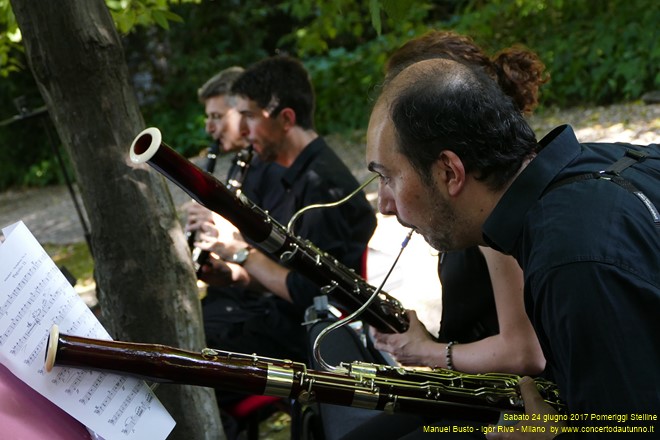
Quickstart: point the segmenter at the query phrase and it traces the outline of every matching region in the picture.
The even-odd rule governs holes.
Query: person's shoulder
[[[349,173],[352,177],[352,172],[348,166],[332,146],[327,143],[323,138],[319,138],[319,143],[320,145],[318,153],[316,157],[316,168],[320,169],[322,168],[324,173],[330,174],[343,173]]]

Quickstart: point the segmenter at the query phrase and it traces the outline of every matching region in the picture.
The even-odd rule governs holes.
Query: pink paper
[[[85,427],[76,420],[14,376],[10,371],[0,364],[0,438],[16,440],[88,440],[92,438]]]

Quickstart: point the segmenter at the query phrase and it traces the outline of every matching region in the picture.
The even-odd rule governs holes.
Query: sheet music
[[[5,242],[0,244],[0,362],[16,376],[106,440],[125,439],[166,439],[176,423],[145,383],[134,378],[79,369],[56,367],[49,373],[45,372],[44,363],[46,343],[52,324],[58,324],[61,333],[101,339],[112,339],[24,224],[19,222],[4,229]]]

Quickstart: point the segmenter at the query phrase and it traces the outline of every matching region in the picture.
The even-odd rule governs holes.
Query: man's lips
[[[397,216],[397,221],[403,226],[407,228],[414,229],[417,233],[417,230],[415,226],[411,224],[409,224],[403,221]]]

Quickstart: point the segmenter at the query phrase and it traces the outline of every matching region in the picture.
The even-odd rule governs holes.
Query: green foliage
[[[106,4],[114,17],[129,17],[128,19],[122,18],[118,21],[130,21],[133,25],[125,28],[128,33],[135,25],[148,26],[155,24],[165,29],[169,29],[169,21],[178,22],[183,22],[182,18],[176,14],[170,11],[171,7],[185,3],[199,4],[202,0],[106,0]],[[119,30],[121,28],[117,22]]]
[[[14,15],[10,7],[9,0],[0,0],[0,77],[7,77],[12,73],[17,72],[24,68],[24,64],[19,59],[16,55],[22,53],[23,49],[20,43],[20,32],[18,29]]]
[[[33,187],[43,187],[55,183],[59,183],[58,174],[58,170],[55,169],[56,165],[55,161],[44,159],[38,163],[31,165],[27,173],[23,177],[22,182],[24,186]]]
[[[303,61],[309,71],[316,90],[316,122],[318,131],[322,133],[343,132],[366,127],[370,110],[379,85],[382,80],[384,63],[389,54],[412,35],[416,35],[427,29],[422,23],[431,8],[429,4],[419,1],[390,1],[374,0],[367,4],[350,0],[338,0],[331,2],[302,2],[296,1],[284,2],[285,9],[303,22],[280,41],[294,45],[297,54]]]
[[[381,16],[383,12],[395,22],[401,22],[410,18],[410,10],[421,10],[425,9],[424,5],[413,0],[369,0],[369,8],[372,24],[379,36],[382,31],[382,23]]]
[[[18,103],[13,103],[17,98],[24,97],[24,102],[19,106],[27,107],[29,112],[43,104],[35,83],[30,72],[24,69],[11,74],[11,81],[5,80],[0,83],[0,148],[0,189],[15,185],[31,184],[35,179],[36,172],[30,173],[30,167],[52,159],[52,151],[44,123],[46,115],[29,118],[23,118],[19,112]]]
[[[354,129],[366,127],[368,120],[370,108],[377,93],[377,86],[382,81],[384,64],[387,52],[396,44],[391,37],[382,36],[351,51],[341,48],[331,49],[327,54],[307,59],[305,63],[315,84],[317,105],[316,116],[317,128],[321,133],[343,132]]]
[[[25,133],[25,137],[19,137],[16,142],[9,144],[0,144],[0,153],[4,157],[0,164],[0,189],[17,185],[23,187],[39,187],[64,183],[64,177],[57,161],[52,152],[52,145],[48,145],[50,141],[45,135],[42,126],[37,126],[35,130],[32,123],[27,125],[0,132],[0,139],[6,139],[13,133]],[[74,177],[69,165],[66,172],[70,177]],[[21,146],[18,150],[17,145]]]
[[[317,93],[316,127],[321,134],[342,133],[366,126],[370,109],[382,78],[383,65],[388,55],[406,41],[431,29],[452,29],[471,36],[492,54],[515,43],[522,43],[539,54],[551,75],[551,81],[542,88],[542,105],[604,104],[637,99],[646,91],[660,89],[660,56],[659,33],[660,11],[655,0],[373,0],[361,2],[350,0],[280,0],[275,2],[260,0],[105,0],[121,34],[128,64],[147,124],[160,127],[168,143],[187,155],[197,154],[209,141],[203,130],[203,109],[196,96],[197,88],[219,70],[236,65],[247,66],[268,55],[285,52],[299,57],[309,70]],[[56,167],[45,163],[53,160],[43,129],[31,122],[20,122],[0,129],[0,188],[14,184],[39,184],[52,181]],[[32,108],[43,104],[29,72],[9,0],[0,0],[0,74],[10,79],[0,83],[0,122],[17,113],[11,101],[21,95],[29,95]]]
[[[203,0],[105,0],[107,6],[120,33],[127,34],[138,26],[146,27],[157,25],[164,29],[170,29],[170,22],[183,22],[182,17],[170,11],[171,5],[178,5],[187,3],[198,4]],[[0,0],[0,76],[7,77],[10,73],[15,72],[25,67],[21,60],[20,54],[23,50],[21,44],[22,37],[11,8],[10,0]]]
[[[40,118],[18,119],[13,122],[0,127],[0,171],[0,189],[18,185],[23,186],[42,186],[57,183],[63,183],[63,176],[53,155],[50,143],[57,141],[49,138],[43,124],[38,123]],[[12,105],[13,100],[21,96],[28,97],[28,107],[32,109],[44,105],[28,67],[21,42],[21,36],[9,0],[0,0],[0,76],[10,78],[0,83],[0,121],[10,121],[17,113],[18,109]],[[107,0],[106,2],[120,32],[127,33],[151,28],[155,25],[163,29],[168,29],[171,23],[182,23],[182,18],[177,14],[170,11],[171,5],[198,4],[202,0]],[[204,133],[198,129],[199,139]]]
[[[567,106],[583,103],[609,104],[614,102],[637,99],[646,91],[660,88],[660,77],[657,72],[660,61],[659,33],[660,11],[655,0],[609,0],[605,1],[575,0],[569,2],[562,0],[494,0],[486,2],[475,2],[459,17],[449,24],[458,31],[473,36],[479,43],[497,50],[515,43],[522,43],[538,53],[546,64],[552,79],[543,89],[542,100],[544,104]]]
[[[152,80],[148,90],[141,91],[143,96],[142,112],[148,124],[160,127],[167,142],[183,154],[190,156],[198,154],[200,150],[208,146],[209,139],[204,130],[204,108],[197,98],[197,89],[209,78],[222,69],[232,66],[246,66],[282,48],[278,43],[279,39],[291,30],[287,17],[279,9],[270,7],[257,0],[243,0],[239,6],[232,0],[202,2],[198,5],[181,5],[171,10],[184,19],[184,24],[173,24],[168,32],[144,28],[133,33],[127,40],[126,49],[130,70],[148,75]]]
[[[166,0],[106,0],[107,6],[120,33],[127,34],[136,26],[149,26],[155,24],[164,29],[170,29],[170,22],[183,22],[182,18],[169,10],[169,5],[170,1]],[[188,0],[188,2],[200,3],[200,0]]]

